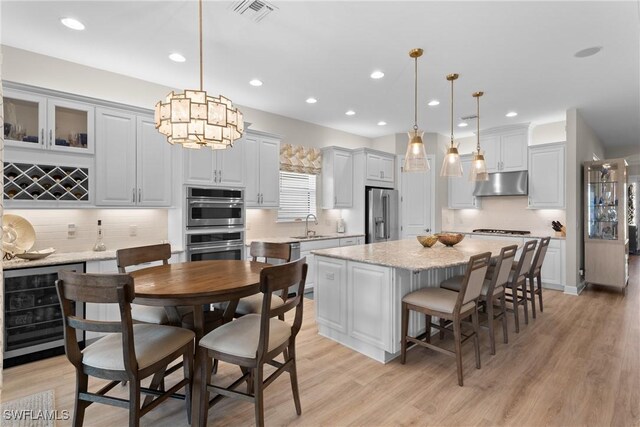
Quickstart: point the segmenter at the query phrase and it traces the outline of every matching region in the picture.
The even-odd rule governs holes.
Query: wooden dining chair
[[[402,300],[401,331],[401,363],[405,365],[408,342],[432,349],[456,358],[457,365],[458,385],[463,386],[463,376],[461,346],[464,341],[473,338],[475,351],[476,368],[480,369],[479,327],[477,302],[481,292],[491,256],[491,252],[485,252],[471,257],[466,269],[459,292],[453,291],[439,287],[428,287],[410,293],[404,296]],[[431,328],[434,327],[442,331],[449,330],[431,321],[432,316],[451,321],[454,338],[454,351],[431,344]],[[426,336],[424,341],[416,337],[408,336],[409,313],[410,309],[424,314],[426,319]],[[462,319],[472,318],[473,331],[468,335],[461,334]]]
[[[527,298],[531,301],[532,317],[536,319],[536,305],[535,298],[538,294],[540,312],[543,312],[542,288],[541,275],[541,270],[551,238],[549,236],[541,239],[539,244],[538,244],[536,253],[532,263],[531,268],[528,274],[529,286],[527,293]],[[537,282],[537,288],[536,285],[536,280]]]
[[[295,351],[295,340],[301,326],[303,311],[303,294],[307,271],[306,258],[292,262],[265,268],[260,273],[260,290],[263,297],[261,314],[248,314],[218,328],[201,339],[198,345],[208,353],[201,366],[195,368],[201,370],[203,380],[200,405],[200,419],[205,420],[209,408],[217,403],[224,397],[229,397],[254,402],[256,426],[264,426],[264,414],[263,401],[264,389],[285,371],[289,372],[296,413],[301,415],[301,409],[297,378]],[[211,367],[212,359],[237,365],[242,369],[243,375],[226,387],[211,384]],[[290,297],[281,305],[273,307],[271,299],[280,298],[279,294],[295,285],[295,296]],[[277,318],[291,310],[295,311],[292,325]],[[267,364],[277,368],[268,378],[264,379],[264,367]],[[245,383],[247,384],[247,393],[234,390]],[[282,363],[274,359],[281,354],[285,357]],[[209,392],[215,395],[210,403]]]
[[[501,320],[503,332],[503,340],[505,344],[508,342],[508,337],[506,311],[505,287],[508,283],[509,274],[517,251],[517,245],[503,247],[495,263],[488,268],[486,277],[482,286],[479,301],[487,315],[487,326],[489,333],[490,347],[492,356],[496,354],[495,337],[495,331],[494,324],[496,320]],[[447,289],[459,292],[462,287],[462,283],[464,279],[464,275],[458,275],[445,280],[440,285],[441,288]],[[445,326],[443,322],[440,326]],[[481,323],[480,326],[486,326]]]
[[[191,381],[193,369],[192,363],[195,334],[189,330],[172,326],[148,324],[133,324],[130,304],[134,297],[134,286],[132,277],[125,274],[90,274],[60,271],[56,286],[63,314],[65,351],[68,359],[76,369],[75,409],[73,419],[73,426],[82,426],[86,408],[93,403],[100,403],[129,409],[129,426],[139,426],[139,418],[184,387],[188,420],[190,419]],[[180,358],[184,360],[184,376],[178,383],[163,392],[141,388],[140,381],[152,375],[164,371],[171,362]],[[86,303],[118,304],[121,321],[98,321],[76,316],[74,305]],[[76,337],[76,330],[104,333],[108,334],[81,350]],[[105,395],[115,386],[122,381],[129,382],[129,400]],[[111,380],[96,392],[88,391],[88,376]],[[158,396],[140,406],[140,392],[145,392]]]
[[[263,242],[253,241],[250,246],[250,255],[253,261],[257,261],[261,260],[266,263],[270,260],[278,260],[287,263],[291,261],[291,252],[289,243],[279,243]],[[254,313],[261,314],[263,297],[260,293],[242,298],[239,301],[235,312],[237,316],[241,316]],[[283,294],[278,298],[272,298],[272,309],[282,305],[286,297],[287,290],[283,290]]]
[[[181,325],[189,329],[194,329],[193,308],[189,306],[179,307],[161,307],[132,304],[132,319],[137,322],[157,324],[172,324],[176,326]],[[120,249],[116,251],[116,259],[119,273],[126,273],[128,267],[136,266],[141,264],[155,262],[160,262],[166,266],[171,256],[171,248],[170,244],[158,244],[153,245]],[[205,332],[209,332],[219,326],[223,323],[223,311],[218,309],[205,312]]]
[[[537,240],[532,240],[525,243],[524,247],[519,259],[513,262],[509,276],[508,285],[505,290],[506,301],[512,305],[506,309],[514,314],[515,332],[519,334],[519,306],[522,305],[524,310],[524,316],[525,324],[528,324],[527,278],[530,271],[535,250],[537,244]]]
[[[164,265],[168,265],[168,261],[171,257],[171,248],[170,244],[159,244],[153,245],[120,249],[116,251],[116,260],[119,273],[127,273],[127,268],[141,264],[155,262],[160,262]],[[131,309],[132,319],[137,322],[156,324],[169,324],[170,320],[164,307],[148,306],[132,304]],[[184,314],[190,311],[190,307],[184,307],[179,310]]]

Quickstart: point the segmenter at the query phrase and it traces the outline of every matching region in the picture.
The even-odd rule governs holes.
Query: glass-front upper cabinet
[[[4,118],[4,133],[6,145],[29,148],[49,149],[53,150],[94,154],[94,107],[88,104],[48,97],[17,90],[7,89],[4,92],[3,108]]]
[[[585,163],[586,195],[586,210],[587,220],[586,239],[613,240],[624,239],[626,235],[625,229],[626,225],[626,195],[625,191],[626,169],[624,162],[614,161],[599,161]]]

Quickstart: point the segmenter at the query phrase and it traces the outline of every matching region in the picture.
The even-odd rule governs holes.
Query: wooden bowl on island
[[[464,236],[463,234],[455,233],[440,233],[442,234],[438,234],[438,240],[442,243],[447,246],[453,246],[463,240]]]
[[[433,246],[438,240],[438,235],[435,235],[431,234],[429,235],[417,235],[416,237],[417,239],[423,247],[427,247],[429,248]]]

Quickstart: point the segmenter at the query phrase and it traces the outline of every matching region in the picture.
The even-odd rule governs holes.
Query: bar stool
[[[524,316],[525,324],[528,324],[528,304],[526,283],[529,272],[531,268],[532,261],[537,243],[534,239],[525,243],[523,251],[518,261],[514,261],[509,277],[508,285],[505,293],[506,297],[506,301],[512,303],[512,308],[507,310],[514,313],[515,332],[519,334],[519,306],[522,305],[524,309]]]
[[[473,337],[475,350],[476,368],[481,368],[478,332],[479,327],[477,305],[491,256],[491,252],[485,252],[471,257],[461,284],[460,293],[438,287],[428,287],[405,295],[402,300],[401,342],[401,363],[405,365],[407,346],[409,342],[432,349],[456,358],[457,367],[458,385],[463,386],[463,379],[461,345],[465,341]],[[453,328],[455,351],[451,351],[431,344],[431,327],[442,328],[430,321],[432,316],[451,321]],[[425,314],[426,322],[426,341],[408,335],[409,310],[412,310]],[[461,331],[462,318],[472,317],[473,331],[470,335],[463,335]]]
[[[541,239],[530,270],[528,275],[529,283],[529,288],[527,292],[527,298],[531,300],[532,316],[535,320],[536,317],[536,309],[535,296],[538,295],[539,301],[540,312],[543,312],[542,288],[541,275],[541,270],[550,241],[551,237],[546,237]],[[537,288],[535,285],[534,281],[537,281]]]
[[[500,253],[493,268],[489,268],[482,287],[479,303],[483,305],[487,316],[487,326],[489,333],[491,354],[495,356],[495,336],[494,323],[497,319],[502,321],[503,334],[503,338],[505,345],[508,341],[506,311],[505,288],[517,249],[517,245],[512,245],[502,248]],[[441,288],[459,292],[461,288],[464,276],[458,275],[445,280],[440,285]],[[495,306],[494,302],[499,299],[499,305]],[[496,307],[501,311],[495,312]]]

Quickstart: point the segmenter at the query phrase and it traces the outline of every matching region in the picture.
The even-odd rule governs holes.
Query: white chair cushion
[[[458,275],[445,280],[441,282],[440,287],[446,289],[454,291],[459,292],[462,286],[462,283],[464,276]],[[482,286],[481,291],[481,296],[486,296],[490,285],[490,279],[485,279]],[[494,289],[494,293],[497,293],[499,287]]]
[[[234,356],[249,358],[255,358],[257,353],[260,331],[261,314],[248,314],[218,328],[209,333],[200,340],[199,345],[211,350]],[[272,350],[284,343],[288,340],[291,334],[291,325],[276,318],[270,318],[268,351]]]
[[[241,315],[252,314],[260,314],[262,309],[263,299],[263,293],[259,293],[240,299],[236,309],[236,313]],[[273,295],[271,301],[271,308],[272,310],[283,305],[284,301],[278,295]]]
[[[402,301],[410,304],[445,313],[452,313],[458,297],[458,292],[442,288],[428,287],[413,292],[404,296]],[[474,307],[475,303],[473,300],[462,306],[461,313]]]
[[[154,324],[167,324],[169,321],[166,311],[164,307],[150,306],[131,304],[131,315],[133,320],[140,322]],[[183,316],[188,313],[192,312],[192,307],[188,306],[183,307],[178,307],[179,316]]]
[[[139,369],[143,369],[162,359],[166,356],[177,350],[194,339],[195,335],[191,330],[171,326],[147,324],[133,324],[134,346]],[[122,334],[116,333],[106,335],[84,349],[82,363],[95,368],[113,370],[125,370],[123,359]]]

